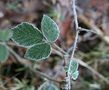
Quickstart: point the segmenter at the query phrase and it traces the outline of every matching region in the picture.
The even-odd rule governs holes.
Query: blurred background
[[[75,58],[77,58],[80,64],[79,69],[80,74],[79,77],[76,81],[72,81],[73,85],[73,90],[109,90],[109,0],[77,0],[77,5],[76,7],[78,16],[79,26],[87,29],[95,31],[97,33],[88,32],[82,31],[84,32],[80,32],[80,34],[78,42],[78,46],[75,54]],[[7,30],[11,28],[24,21],[29,22],[34,24],[40,29],[41,20],[44,13],[45,14],[46,14],[56,21],[60,29],[61,33],[59,38],[56,43],[59,46],[64,50],[67,51],[71,49],[74,42],[75,34],[73,19],[72,2],[71,0],[0,0],[0,31]],[[38,72],[34,72],[31,69],[20,63],[12,53],[9,53],[9,55],[8,59],[4,61],[0,61],[0,90],[37,90],[40,86],[45,80]],[[63,59],[60,54],[56,53],[57,52],[52,52],[52,55],[46,60],[39,62],[33,62],[31,61],[26,63],[31,63],[34,70],[42,72],[47,75],[57,80],[63,80],[65,76],[65,72],[63,68]],[[10,43],[12,44],[8,44],[11,49],[21,57],[23,58],[24,54],[26,50],[25,49],[13,44],[14,43],[10,40],[5,43]],[[61,86],[57,83],[55,84],[59,87]]]

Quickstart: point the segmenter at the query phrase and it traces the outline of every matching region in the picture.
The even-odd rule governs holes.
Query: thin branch
[[[89,21],[84,15],[80,14],[79,17],[80,20],[89,27],[96,32],[97,35],[105,42],[109,45],[109,36],[105,35],[102,31],[103,30],[101,30],[93,23],[89,22]]]
[[[39,75],[48,79],[52,81],[58,82],[58,83],[62,81],[58,81],[51,78],[43,73],[42,73],[39,71],[34,70],[32,67],[31,61],[30,63],[29,60],[24,59],[22,58],[9,47],[8,46],[9,51],[14,55],[19,62],[27,67],[29,67],[31,71],[35,72],[33,73],[38,73]],[[107,77],[106,79],[103,75],[96,71],[91,67],[84,62],[78,59],[76,59],[79,63],[81,65],[85,67],[95,74],[104,81],[108,84],[109,84],[109,80],[108,82]],[[54,48],[53,51],[54,51],[59,55],[62,57],[63,57],[63,55],[60,51],[60,54],[58,50],[58,53]],[[13,44],[12,44],[13,46],[15,45]]]
[[[75,57],[74,56],[77,46],[78,39],[79,35],[79,29],[76,33],[76,35],[74,43],[73,50],[71,55],[71,59]]]
[[[67,55],[69,53],[66,52],[56,44],[54,43],[53,45],[60,51],[64,54]]]
[[[19,47],[19,45],[15,44],[17,43],[10,42],[5,43],[8,45],[15,46]],[[20,47],[21,47],[22,46],[20,46]]]
[[[13,50],[8,46],[7,46],[9,51],[14,55],[19,62],[27,67],[30,67],[32,71],[35,73],[38,73],[39,75],[44,77],[45,76],[46,77],[47,76],[47,78],[50,77],[46,75],[45,74],[35,70],[32,69],[34,68],[31,68],[32,66],[31,62],[28,60],[22,58]],[[105,82],[109,84],[109,80],[108,82],[107,77],[106,79],[103,75],[96,71],[91,67],[84,62],[76,58],[76,59],[80,65],[81,65],[88,69],[95,74],[100,78],[105,81]],[[60,52],[54,49],[52,50],[60,56],[63,57],[64,55]],[[48,80],[50,80],[58,82],[62,82],[61,81],[57,81],[53,79],[54,80],[50,79]],[[14,45],[17,46],[15,44],[11,44],[13,47]],[[1,42],[0,42],[1,44],[3,43]],[[69,55],[69,54],[68,53],[68,55]],[[41,73],[42,74],[40,74],[40,73]]]
[[[73,5],[72,3],[73,13],[74,17],[75,29],[78,30],[78,26],[79,28],[78,23],[77,17],[76,6],[76,0],[74,0],[72,1]]]
[[[87,29],[80,27],[78,27],[79,32],[80,31],[84,31],[93,33],[97,34],[97,32],[92,30]]]
[[[73,3],[72,5],[74,17],[74,22],[76,33],[75,39],[73,47],[73,49],[70,60],[70,64],[69,64],[71,67],[71,62],[74,56],[74,54],[76,50],[78,40],[79,34],[80,31],[78,29],[79,25],[78,24],[77,15],[76,8],[75,3],[76,5],[76,0],[73,0],[72,4]],[[68,72],[68,80],[69,78],[68,86],[68,90],[71,90],[71,78]],[[68,70],[69,73],[70,69],[70,67]]]
[[[76,5],[76,0],[73,0],[72,9],[73,7],[74,20],[75,27],[76,33],[74,44],[73,49],[71,56],[71,60],[74,56],[74,54],[76,50],[78,38],[79,36],[79,32],[78,28],[79,28],[77,17],[76,7],[75,3]]]
[[[61,57],[64,57],[63,53],[61,53],[61,52],[57,50],[52,48],[53,53],[54,52]]]
[[[66,52],[56,44],[52,44],[58,49],[57,51],[54,47],[53,50],[54,51],[60,56],[65,56],[62,54],[68,55],[68,53]],[[8,42],[5,44],[13,46],[22,47],[22,46],[16,44],[12,42]],[[0,42],[0,44],[3,44],[3,42]],[[23,47],[23,48],[24,48],[25,47]],[[61,54],[61,52],[62,52],[62,53]]]
[[[19,62],[30,69],[30,70],[36,74],[38,74],[38,75],[48,79],[49,80],[59,83],[61,82],[59,81],[58,81],[43,73],[34,69],[33,67],[32,69],[32,63],[29,62],[29,63],[26,62],[30,60],[27,60],[21,57],[13,50],[8,46],[7,45],[8,50],[14,55]]]
[[[83,61],[79,59],[75,58],[76,61],[82,66],[86,68],[90,71],[96,75],[101,79],[104,81],[108,84],[109,84],[109,80],[101,74],[95,70],[93,68]]]
[[[80,60],[75,58],[78,62],[79,64],[85,67],[95,74],[96,75],[103,80],[108,84],[109,84],[109,80],[106,78],[101,74],[95,70],[86,63]]]

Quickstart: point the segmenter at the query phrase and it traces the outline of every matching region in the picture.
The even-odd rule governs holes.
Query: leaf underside
[[[9,53],[5,45],[1,45],[0,43],[0,61],[2,62],[7,60],[9,55]]]
[[[48,41],[51,42],[55,42],[59,36],[60,31],[59,30],[58,26],[57,25],[51,18],[46,15],[44,15],[42,19],[41,26],[41,27],[43,34]]]
[[[30,46],[36,44],[44,42],[41,40],[43,40],[43,36],[42,33],[37,29],[39,28],[37,28],[31,24],[29,23],[24,22],[20,24],[19,25],[12,29],[13,33],[12,40],[13,38],[13,42],[14,41],[18,44],[24,46]]]
[[[51,53],[51,45],[50,45],[47,43],[42,43],[44,44],[39,44],[35,45],[29,49],[27,51],[25,55],[25,58],[32,60],[41,61],[39,60],[45,59],[49,57]]]

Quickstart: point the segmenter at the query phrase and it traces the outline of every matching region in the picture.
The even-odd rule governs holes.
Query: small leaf
[[[37,60],[37,61],[48,58],[50,56],[51,52],[51,45],[50,45],[47,43],[42,43],[44,44],[39,44],[35,45],[29,49],[27,51],[25,55],[26,58],[33,60]]]
[[[75,71],[75,72],[71,74],[74,81],[75,80],[77,79],[79,75],[79,71]]]
[[[70,74],[71,74],[77,71],[78,69],[78,62],[75,60],[71,60],[69,65],[68,72]]]
[[[20,24],[19,25],[12,29],[13,33],[12,39],[18,44],[24,46],[30,46],[36,44],[44,42],[42,41],[43,39],[43,37],[42,33],[37,29],[39,28],[37,28],[31,24],[29,23],[24,22]]]
[[[2,41],[6,41],[10,39],[12,35],[11,30],[4,30],[0,31],[0,40]]]
[[[4,61],[8,59],[9,53],[5,45],[1,45],[0,43],[0,61]]]
[[[58,26],[57,25],[51,18],[46,15],[44,15],[41,23],[41,27],[43,34],[48,41],[51,42],[55,42],[59,36],[60,31],[59,30]]]
[[[71,60],[69,64],[68,63],[68,67],[67,71],[69,75],[74,79],[72,80],[76,80],[78,78],[79,74],[78,67],[79,65],[77,61],[75,60]]]
[[[56,86],[47,82],[45,82],[45,83],[41,85],[38,89],[39,90],[59,90]]]

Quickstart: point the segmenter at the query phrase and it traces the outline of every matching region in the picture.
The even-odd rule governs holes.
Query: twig
[[[78,62],[79,64],[87,68],[88,69],[92,72],[96,74],[96,75],[107,83],[109,84],[109,81],[106,79],[108,78],[106,78],[98,72],[96,71],[91,67],[84,62],[76,58],[75,58]],[[16,53],[8,46],[9,51],[13,54],[20,63],[28,67],[33,67],[32,66],[31,62],[28,62],[30,61],[22,58],[18,55],[16,54],[18,53]],[[63,57],[63,55],[60,51],[60,54],[59,51],[55,50],[54,48],[53,51],[55,51],[59,56]],[[34,70],[32,69],[34,68],[31,68],[32,71],[36,73],[38,72],[39,76],[40,74],[39,73],[43,74],[41,72]],[[47,78],[50,77],[46,75],[44,74],[42,75],[41,76],[45,75],[44,76],[46,77],[47,76]],[[53,79],[53,81],[59,82],[61,81],[57,81]],[[50,79],[49,78],[49,80],[50,80]],[[52,79],[51,78],[51,80],[52,80]]]
[[[75,28],[76,32],[75,41],[74,40],[73,50],[71,56],[71,60],[74,56],[74,54],[76,50],[78,39],[80,30],[79,32],[78,28],[79,28],[78,24],[77,15],[76,8],[75,4],[76,0],[73,0],[72,4],[73,3],[72,5],[74,17]],[[71,62],[71,61],[70,60],[70,62]]]
[[[79,28],[78,23],[77,17],[76,6],[76,0],[72,0],[73,5],[72,3],[72,5],[74,18],[75,28],[75,30],[78,30],[78,26]]]
[[[59,83],[61,82],[59,81],[58,81],[43,73],[34,69],[33,67],[32,69],[32,65],[29,61],[28,63],[26,62],[30,60],[23,59],[22,57],[21,57],[8,46],[7,45],[8,50],[13,54],[20,63],[27,67],[36,74],[38,74],[38,75],[48,79],[49,80]]]
[[[69,53],[66,52],[56,44],[54,43],[53,45],[60,51],[64,54],[67,55]]]
[[[76,9],[75,2],[77,1],[73,0],[73,5],[72,3],[73,7],[72,5],[73,9],[74,19],[74,22],[76,33],[74,44],[73,49],[70,60],[70,64],[71,66],[71,61],[74,57],[74,54],[76,50],[78,38],[79,36],[79,32],[82,31],[89,31],[89,30],[79,27],[77,17]],[[109,84],[109,81],[103,76],[90,67],[89,66],[88,67],[86,63],[86,67],[97,75]],[[69,80],[69,84],[68,87],[69,85],[68,90],[72,89],[71,88],[71,86],[70,77],[68,73]],[[90,31],[94,33],[96,32],[92,31]],[[102,36],[102,34],[98,34],[101,36]],[[96,31],[97,32],[98,32],[97,28]],[[69,73],[70,68],[68,71]],[[101,32],[100,31],[100,33],[101,33]],[[106,40],[106,39],[105,38],[105,40]]]
[[[53,53],[54,52],[61,57],[64,57],[63,53],[61,53],[61,52],[57,50],[52,48]]]
[[[109,45],[109,36],[104,35],[104,33],[94,24],[90,22],[89,21],[86,17],[80,14],[79,17],[80,20],[90,28],[95,31],[98,36],[105,42]]]
[[[80,65],[86,68],[90,71],[96,75],[108,84],[109,84],[109,80],[106,78],[101,74],[95,70],[93,68],[83,61],[79,59],[75,58],[74,58]]]
[[[109,84],[109,80],[106,78],[101,74],[95,70],[87,64],[84,62],[76,58],[75,58],[78,62],[79,64],[85,67],[95,74],[100,78],[106,82],[108,84]]]
[[[34,68],[31,68],[32,66],[31,62],[28,60],[22,58],[16,53],[14,52],[16,51],[12,50],[9,46],[7,46],[9,50],[16,58],[19,62],[27,67],[30,67],[32,71],[36,73],[38,72],[39,76],[40,74],[40,73],[44,75],[41,75],[41,76],[45,76],[46,78],[46,75],[40,72],[35,70],[32,69]],[[106,78],[98,72],[96,71],[91,67],[84,62],[76,58],[75,58],[78,62],[79,64],[85,67],[91,71],[92,72],[96,74],[96,75],[107,83],[109,84],[109,81],[106,79],[108,78]],[[60,52],[55,49],[52,50],[60,56],[63,57],[64,55]],[[11,45],[13,46],[17,46],[16,45],[12,43]],[[53,81],[60,82],[62,81],[57,81],[53,79]],[[0,42],[1,44],[3,43],[1,42]],[[47,78],[49,77],[48,75]],[[9,42],[8,44],[10,44]],[[69,56],[69,55],[68,54],[68,56]],[[50,80],[50,79],[49,78],[49,80]],[[52,79],[51,78],[51,80],[52,80]]]
[[[80,31],[78,29],[79,25],[78,24],[77,15],[75,3],[77,1],[73,0],[72,4],[73,3],[72,5],[74,17],[74,22],[76,33],[75,39],[73,47],[73,49],[70,60],[70,64],[68,65],[71,65],[71,62],[74,57],[74,54],[76,50],[78,40],[79,34]],[[69,81],[68,84],[69,82],[68,86],[68,90],[71,90],[71,78],[69,74],[68,72],[68,76]],[[69,67],[68,71],[69,73],[70,68]]]
[[[78,63],[82,66],[86,68],[96,75],[108,84],[109,84],[109,82],[107,78],[106,78],[101,74],[95,70],[90,66],[86,63],[79,59],[72,57],[76,60],[77,60]],[[55,51],[59,56],[63,57],[63,54],[60,52],[54,49],[52,50]],[[69,54],[68,55],[69,57]]]
[[[13,79],[21,73],[17,73],[17,74],[13,76],[4,82],[3,85],[4,86],[11,80]]]
[[[74,54],[76,50],[77,46],[78,39],[79,35],[79,29],[76,33],[76,35],[74,43],[73,50],[71,55],[71,59],[74,58]]]
[[[92,30],[87,29],[80,27],[78,27],[79,32],[80,31],[84,31],[93,33],[97,34],[97,32]]]
[[[68,53],[66,52],[56,44],[52,44],[58,49],[57,51],[54,47],[52,50],[56,52],[59,56],[65,56],[62,54],[68,55]],[[13,46],[21,47],[21,46],[16,44],[12,42],[8,42],[5,44]],[[3,42],[0,42],[0,44],[3,44]],[[23,46],[23,48],[24,48],[24,47]],[[61,52],[62,52],[62,53],[61,54]]]

